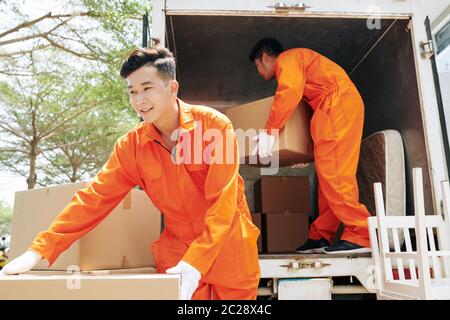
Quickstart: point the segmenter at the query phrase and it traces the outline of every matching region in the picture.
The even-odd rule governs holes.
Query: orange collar
[[[177,103],[179,107],[179,126],[182,132],[189,132],[195,128],[196,124],[192,114],[190,106],[182,101],[181,99],[177,98]],[[156,140],[160,141],[161,139],[160,135],[154,125],[150,123],[143,122],[143,134],[140,140],[140,146],[144,145],[150,141]]]
[[[280,72],[279,67],[279,63],[281,52],[277,57],[274,63],[274,75],[276,79],[278,79],[279,73]]]

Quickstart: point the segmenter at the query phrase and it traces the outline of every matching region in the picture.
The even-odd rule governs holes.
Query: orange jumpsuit
[[[150,246],[158,272],[163,273],[182,259],[200,271],[202,275],[199,286],[192,299],[256,299],[260,273],[256,240],[260,232],[252,222],[244,192],[244,182],[238,173],[239,164],[237,142],[230,120],[212,108],[189,105],[178,99],[180,126],[180,141],[191,136],[191,144],[200,143],[202,150],[206,150],[213,140],[203,139],[201,130],[214,129],[222,134],[222,142],[229,141],[222,152],[211,152],[207,164],[200,153],[200,162],[196,163],[191,159],[187,161],[178,161],[184,157],[192,157],[187,147],[179,153],[179,145],[171,155],[164,145],[158,132],[152,124],[142,122],[118,140],[109,159],[89,186],[77,192],[71,201],[57,217],[48,230],[37,235],[30,248],[44,256],[51,265],[63,251],[104,219],[135,185],[143,188],[153,203],[164,215],[165,227],[159,239]],[[179,154],[176,158],[179,164],[172,162],[173,154]],[[225,156],[233,161],[225,162]]]
[[[318,200],[319,216],[312,224],[310,230],[310,238],[316,240],[322,237],[331,242],[337,231],[341,221],[344,225],[344,229],[341,239],[349,241],[366,247],[370,247],[367,219],[370,215],[366,207],[360,203],[356,176],[364,119],[364,105],[361,97],[355,86],[342,68],[327,58],[310,49],[298,48],[285,51],[278,56],[275,62],[275,74],[278,84],[274,101],[269,118],[266,125],[267,130],[283,128],[289,117],[293,112],[302,98],[306,100],[314,111],[310,127],[314,148],[315,165],[319,184]]]

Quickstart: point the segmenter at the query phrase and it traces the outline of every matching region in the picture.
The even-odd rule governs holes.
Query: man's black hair
[[[122,78],[127,78],[129,74],[130,74],[145,65],[152,66],[156,67],[160,76],[165,80],[174,80],[176,76],[176,65],[174,57],[172,53],[168,49],[164,47],[156,46],[157,47],[136,49],[129,53],[123,62],[121,67],[120,74]]]
[[[254,62],[256,58],[257,59],[261,59],[262,54],[265,53],[271,56],[278,56],[283,50],[282,44],[277,40],[273,38],[264,38],[260,40],[256,43],[256,44],[251,51],[249,55],[250,61]]]

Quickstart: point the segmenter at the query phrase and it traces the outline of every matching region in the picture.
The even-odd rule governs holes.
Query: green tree
[[[95,63],[108,64],[120,58],[116,53],[139,43],[142,21],[142,15],[149,9],[150,1],[142,0],[105,0],[101,1],[81,0],[45,1],[50,11],[35,17],[26,10],[31,5],[35,5],[33,0],[11,0],[0,2],[0,30],[5,30],[0,33],[0,60],[4,62],[0,68],[0,73],[8,75],[26,74],[29,70],[26,66],[26,56],[31,53],[54,49],[79,59],[88,60]]]
[[[138,118],[128,103],[128,96],[125,83],[116,69],[106,73],[88,73],[78,76],[77,80],[85,84],[85,90],[91,101],[104,101],[98,106],[79,116],[66,126],[63,134],[51,137],[44,142],[46,152],[42,153],[45,164],[41,166],[42,178],[39,183],[40,185],[59,184],[65,182],[73,182],[92,177],[101,168],[108,158],[118,137],[122,135],[136,125]]]
[[[113,124],[117,118],[128,119],[129,112],[126,106],[118,107],[116,102],[110,101],[112,93],[104,93],[104,83],[97,84],[91,76],[86,78],[66,72],[47,74],[36,74],[26,83],[21,78],[15,77],[14,87],[5,82],[0,82],[0,105],[3,111],[0,120],[0,155],[0,166],[27,178],[28,189],[34,188],[37,182],[37,172],[39,168],[39,161],[43,153],[70,145],[81,145],[87,141],[96,141],[99,136],[90,137],[87,131],[89,127],[82,123],[82,116],[90,112],[90,125],[95,127],[95,118],[101,119],[98,127],[104,127],[104,119],[108,117]],[[78,141],[74,141],[74,130],[83,126],[85,136]],[[95,148],[91,145],[91,156],[97,156],[96,151],[102,148]],[[60,66],[60,71],[64,70],[64,66]],[[112,129],[112,133],[120,133]],[[57,142],[63,143],[57,146]]]
[[[10,235],[11,233],[11,227],[13,210],[2,201],[0,199],[0,237],[3,236]]]
[[[45,160],[40,169],[42,173],[42,178],[37,182],[41,185],[58,184],[68,182],[75,182],[81,180],[86,180],[93,176],[102,166],[108,158],[118,137],[130,129],[130,124],[136,123],[137,119],[123,121],[127,119],[126,114],[119,109],[115,110],[103,106],[105,110],[94,109],[80,116],[60,135],[54,136],[44,143],[46,151],[41,154]],[[113,121],[114,125],[110,122]]]
[[[28,188],[33,188],[37,185],[74,181],[97,172],[111,151],[114,141],[137,122],[137,118],[128,105],[126,87],[117,72],[125,53],[141,41],[142,15],[148,8],[149,1],[137,1],[107,0],[103,1],[73,0],[55,2],[55,9],[43,15],[31,17],[24,12],[24,3],[30,0],[13,0],[6,2],[0,1],[0,29],[5,31],[0,33],[0,80],[6,79],[0,82],[0,167],[27,177]]]

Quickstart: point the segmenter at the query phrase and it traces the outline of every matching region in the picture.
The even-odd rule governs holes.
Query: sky
[[[14,199],[14,195],[16,191],[27,190],[27,185],[24,177],[19,176],[15,174],[3,171],[0,170],[0,200],[7,204],[8,206],[13,207]],[[22,8],[23,8],[23,12],[30,16],[32,18],[36,18],[42,16],[42,15],[51,11],[55,13],[62,12],[62,8],[59,6],[57,1],[48,1],[24,0]],[[16,26],[17,23],[11,24]]]
[[[66,13],[67,10],[61,5],[60,1],[52,0],[42,0],[38,1],[34,0],[15,0],[14,2],[20,4],[21,12],[29,16],[30,21],[39,17],[40,17],[49,12],[55,14]],[[16,191],[27,190],[26,178],[10,172],[2,171],[0,168],[0,201],[4,202],[7,206],[13,207],[14,201],[14,196]],[[3,31],[2,28],[9,28],[19,24],[23,21],[15,21],[10,15],[0,12],[0,33]],[[25,46],[27,49],[31,42],[21,43],[17,43],[6,46],[8,52],[20,50]],[[38,24],[44,29],[46,25],[45,19]],[[8,40],[8,38],[17,36],[17,34],[11,34],[1,40]],[[0,80],[6,80],[4,75],[0,76]],[[76,61],[74,62],[81,65],[82,62]],[[71,24],[77,24],[73,20]],[[2,112],[4,110],[0,110],[0,117]]]
[[[0,200],[12,208],[14,201],[14,195],[16,191],[26,190],[27,186],[25,178],[18,176],[14,174],[3,171],[0,171]]]

